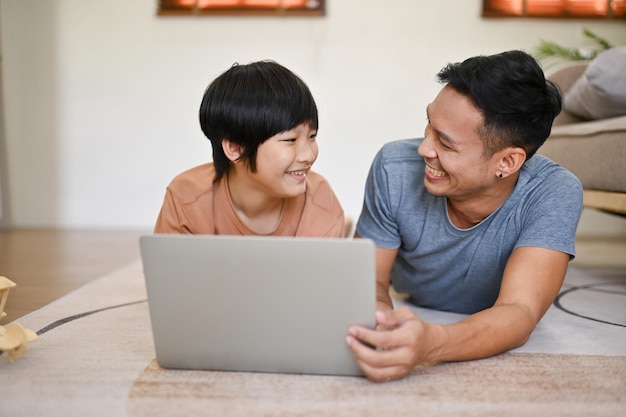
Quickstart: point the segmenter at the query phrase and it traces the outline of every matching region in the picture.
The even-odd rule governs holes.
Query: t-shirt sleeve
[[[369,172],[366,183],[362,210],[357,225],[356,230],[360,237],[364,238],[368,238],[374,241],[377,247],[392,249],[398,248],[401,241],[397,223],[395,219],[395,213],[390,196],[390,179],[384,163],[384,146],[375,157]]]
[[[563,252],[569,254],[572,260],[575,255],[575,234],[582,210],[582,187],[580,181],[572,174],[562,169],[558,174],[544,180],[543,186],[539,188],[530,196],[526,199],[520,235],[514,248],[528,246],[541,247]]]
[[[181,224],[180,216],[183,211],[183,208],[168,186],[165,194],[164,201],[155,225],[154,233],[163,233],[180,234],[189,233],[189,231],[184,229]]]
[[[191,234],[215,234],[213,206],[213,198],[215,171],[212,163],[208,163],[190,169],[176,176],[167,187],[163,203],[154,228],[154,233]]]

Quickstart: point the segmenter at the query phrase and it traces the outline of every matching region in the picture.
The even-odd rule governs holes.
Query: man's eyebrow
[[[444,142],[446,142],[452,145],[456,145],[458,143],[455,139],[443,132],[437,129],[432,125],[429,114],[429,109],[430,105],[427,105],[426,110],[427,119],[430,125],[430,128],[436,132],[440,139]]]
[[[450,136],[440,131],[438,131],[438,134],[441,140],[448,143],[452,145],[457,145],[457,140]]]

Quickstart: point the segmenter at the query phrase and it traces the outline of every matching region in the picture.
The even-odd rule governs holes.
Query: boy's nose
[[[298,156],[301,161],[305,161],[310,163],[314,162],[317,156],[317,146],[316,142],[311,142],[307,140],[307,141],[302,142],[299,148]]]

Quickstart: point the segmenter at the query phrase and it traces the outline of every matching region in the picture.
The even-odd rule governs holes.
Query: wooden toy
[[[6,328],[0,325],[0,356],[7,355],[9,363],[23,356],[26,352],[28,343],[37,339],[36,333],[31,330],[25,328],[18,323],[11,323]],[[10,289],[17,285],[6,277],[0,276],[0,319],[6,315],[4,310]]]

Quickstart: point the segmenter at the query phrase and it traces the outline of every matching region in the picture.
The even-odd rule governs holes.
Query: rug
[[[455,416],[617,416],[626,406],[624,395],[626,361],[623,357],[533,354],[507,354],[483,360],[419,368],[406,379],[383,384],[373,384],[362,378],[242,373],[230,372],[164,371],[153,360],[134,383],[129,395],[128,410],[131,416],[177,415],[194,416],[241,416],[246,415],[271,416],[414,416],[418,415]]]
[[[618,416],[626,407],[626,328],[618,322],[626,317],[619,309],[583,311],[590,299],[598,303],[598,296],[621,297],[620,277],[609,276],[602,282],[585,282],[585,272],[572,270],[563,289],[562,307],[552,306],[526,345],[509,353],[478,361],[451,363],[419,368],[402,380],[381,384],[372,383],[364,378],[281,374],[165,370],[156,365],[141,263],[136,262],[91,283],[18,321],[24,326],[39,332],[39,339],[31,344],[26,356],[12,363],[0,360],[0,416],[7,416],[226,416],[405,416],[426,415],[449,416]],[[464,316],[421,309],[414,310],[429,321],[453,322]]]

